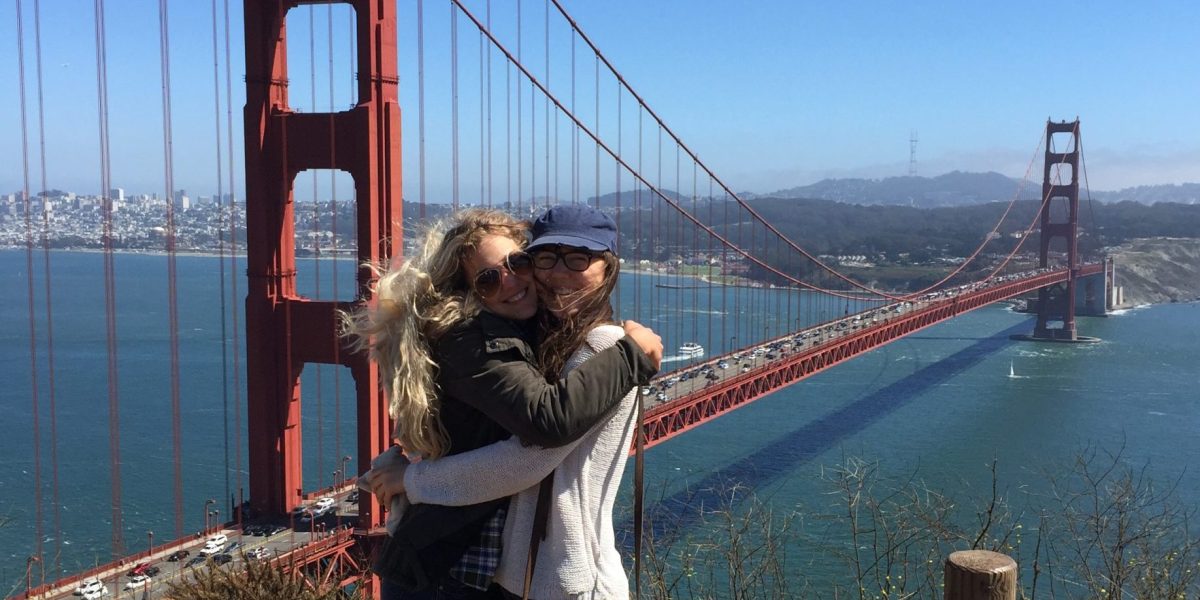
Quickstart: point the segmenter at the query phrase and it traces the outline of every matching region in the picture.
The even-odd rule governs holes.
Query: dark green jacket
[[[484,313],[454,327],[432,345],[432,356],[439,367],[436,381],[440,389],[439,417],[450,437],[449,455],[473,450],[515,435],[528,443],[550,448],[574,442],[602,420],[635,385],[645,385],[657,371],[645,354],[627,338],[593,356],[559,380],[550,384],[537,368],[533,326]],[[480,504],[457,507],[430,505],[410,506],[373,570],[409,591],[428,589],[446,573],[468,547],[478,540],[481,527],[507,497]]]
[[[433,357],[439,368],[437,379],[441,395],[441,419],[451,436],[451,454],[480,447],[499,440],[489,434],[479,439],[479,430],[502,428],[500,440],[514,434],[527,443],[548,447],[561,446],[577,440],[603,418],[635,385],[646,384],[657,371],[645,354],[630,339],[622,339],[616,345],[599,353],[554,383],[549,383],[538,368],[532,342],[533,334],[526,325],[481,312],[478,317],[453,328],[433,345]],[[463,428],[460,419],[470,425]]]

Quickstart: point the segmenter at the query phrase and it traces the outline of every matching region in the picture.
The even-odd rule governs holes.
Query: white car
[[[94,577],[82,580],[74,591],[74,594],[81,595],[91,592],[103,587],[102,582],[98,579]]]
[[[270,553],[268,549],[260,546],[253,549],[247,554],[248,557],[255,560],[262,560],[270,558]]]
[[[107,587],[102,586],[97,589],[91,592],[83,593],[82,597],[85,600],[97,600],[110,593]]]
[[[313,508],[318,510],[323,509],[332,508],[335,504],[335,499],[331,497],[323,497],[314,502]]]
[[[143,575],[135,575],[125,584],[125,589],[135,589],[140,588],[146,585],[150,582],[150,577]]]
[[[209,556],[221,553],[225,548],[228,539],[226,535],[222,533],[219,533],[208,538],[204,547],[200,550],[200,554],[204,556]]]

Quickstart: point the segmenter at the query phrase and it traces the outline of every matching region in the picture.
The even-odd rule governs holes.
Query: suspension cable
[[[103,244],[109,415],[109,433],[111,484],[112,557],[116,558],[124,555],[123,528],[122,524],[119,398],[117,359],[117,334],[115,290],[115,270],[113,246],[113,209],[110,194],[110,179],[106,39],[104,0],[94,0],[94,16],[96,52],[98,105],[100,179],[103,217]]]
[[[229,0],[224,0],[224,30],[226,113],[226,125],[228,156],[229,197],[230,201],[228,209],[230,228],[230,271],[231,291],[232,341],[235,436],[235,464],[240,506],[243,487],[242,450],[243,446],[240,371],[240,350],[241,346],[239,320],[240,311],[239,304],[237,256],[237,220],[236,183],[234,165],[231,66]]]
[[[51,267],[51,256],[49,238],[50,229],[49,214],[43,211],[42,218],[42,228],[43,272],[46,320],[48,413],[49,421],[52,479],[51,499],[53,510],[53,526],[55,543],[54,568],[56,573],[61,573],[62,536],[61,505],[59,499],[57,415],[56,398],[56,379]],[[40,19],[40,0],[34,0],[35,52],[36,56],[40,175],[41,190],[43,195],[47,189],[45,120]]]
[[[172,421],[173,481],[175,520],[175,538],[183,537],[183,514],[180,385],[178,311],[174,203],[168,201],[166,215],[166,245],[168,268],[168,319],[170,355],[170,385]],[[167,0],[159,0],[160,34],[160,60],[162,83],[164,174],[168,198],[174,189],[173,174],[173,150],[171,116],[171,95],[169,36],[169,19],[167,9]]]
[[[212,0],[212,33],[214,108],[215,153],[218,219],[218,267],[221,322],[222,422],[224,457],[224,498],[232,497],[230,483],[229,407],[229,376],[227,338],[228,340],[227,321],[225,257],[225,220],[228,216],[224,208],[224,178],[222,168],[222,151],[220,105],[220,87],[218,41],[217,2]]]
[[[863,299],[856,295],[852,296],[842,292],[823,290],[776,269],[743,249],[736,247],[726,238],[685,210],[674,200],[662,192],[660,188],[652,184],[623,160],[575,115],[569,113],[559,99],[549,92],[532,73],[519,62],[505,46],[497,40],[491,32],[484,29],[482,23],[458,0],[451,1],[478,28],[484,32],[498,50],[504,53],[513,66],[530,81],[531,86],[548,97],[558,110],[562,111],[581,130],[612,158],[629,171],[634,178],[641,182],[660,199],[679,212],[692,223],[702,228],[712,236],[731,247],[745,258],[799,286],[847,298]],[[660,120],[656,123],[665,130]]]
[[[32,424],[35,518],[35,533],[34,556],[41,561],[43,556],[44,520],[42,491],[39,388],[39,376],[37,366],[37,332],[35,311],[33,251],[34,246],[31,203],[29,189],[29,171],[24,42],[23,19],[20,0],[16,0],[19,96],[21,125],[22,171],[22,194],[25,231],[28,326],[31,385],[30,402]],[[42,208],[44,214],[46,199],[43,195]]]

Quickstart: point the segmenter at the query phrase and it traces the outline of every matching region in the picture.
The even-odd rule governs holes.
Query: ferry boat
[[[688,342],[679,347],[679,355],[686,358],[695,358],[704,356],[705,352],[703,345],[693,342]]]

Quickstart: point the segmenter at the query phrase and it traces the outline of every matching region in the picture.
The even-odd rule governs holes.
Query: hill
[[[1022,200],[1039,200],[1041,192],[1041,181],[1029,181],[1022,186],[1020,181],[994,172],[974,173],[957,171],[934,177],[907,176],[878,179],[827,179],[808,185],[789,188],[766,194],[743,194],[743,198],[765,197],[822,199],[848,204],[905,206],[919,208],[969,206],[1011,200],[1017,193]],[[1185,183],[1131,187],[1115,191],[1091,190],[1090,195],[1093,200],[1106,203],[1129,202],[1152,204],[1163,202],[1194,205],[1200,203],[1200,183]],[[1081,190],[1081,201],[1086,198],[1087,192]]]

